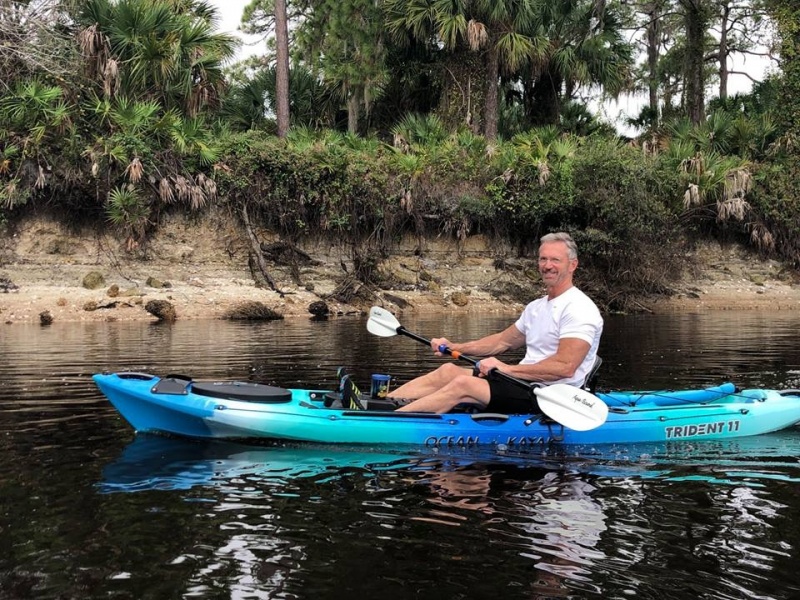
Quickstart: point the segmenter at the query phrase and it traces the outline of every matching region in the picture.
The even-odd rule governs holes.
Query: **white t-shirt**
[[[526,354],[520,364],[534,364],[556,353],[561,339],[568,338],[578,338],[590,344],[590,350],[572,378],[564,378],[547,384],[564,383],[581,387],[595,360],[603,328],[603,319],[597,307],[591,299],[576,287],[572,287],[551,301],[545,296],[529,303],[515,324],[518,330],[526,336]]]

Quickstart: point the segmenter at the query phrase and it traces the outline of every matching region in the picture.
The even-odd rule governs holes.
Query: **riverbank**
[[[714,310],[800,310],[800,273],[774,260],[764,259],[748,249],[737,245],[721,245],[717,243],[705,243],[686,256],[687,266],[683,279],[674,286],[675,293],[671,296],[654,299],[647,303],[648,309],[658,313],[683,312],[700,312]]]
[[[333,316],[360,314],[376,303],[398,312],[517,313],[524,304],[500,292],[510,285],[530,287],[530,299],[540,294],[539,285],[531,275],[534,264],[519,264],[514,272],[496,270],[486,241],[477,236],[458,246],[439,241],[431,241],[422,259],[411,248],[384,262],[386,289],[361,290],[345,303],[332,297],[352,267],[346,260],[347,250],[329,242],[305,249],[309,258],[300,270],[300,284],[293,281],[290,267],[270,264],[271,274],[279,291],[257,288],[247,266],[247,245],[241,234],[223,221],[190,223],[180,220],[165,223],[146,249],[134,257],[120,250],[120,240],[99,233],[75,234],[48,220],[32,219],[20,224],[12,234],[0,239],[0,324],[70,321],[121,320],[157,320],[145,307],[151,300],[169,301],[179,319],[219,319],[244,302],[258,302],[286,318],[311,318],[310,305],[323,299]],[[641,300],[641,310],[656,313],[720,310],[800,310],[800,276],[773,261],[763,260],[743,248],[705,244],[688,256],[685,280],[674,285],[674,295]],[[95,289],[86,289],[84,281],[91,272],[102,278]]]

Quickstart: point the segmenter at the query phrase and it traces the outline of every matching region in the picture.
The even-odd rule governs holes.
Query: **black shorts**
[[[541,414],[535,395],[531,391],[500,377],[490,376],[487,380],[490,387],[490,400],[485,411],[503,414]]]

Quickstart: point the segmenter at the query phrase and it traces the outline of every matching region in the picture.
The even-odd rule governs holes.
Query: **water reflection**
[[[665,568],[661,580],[666,597],[678,597],[681,589],[693,597],[736,598],[747,597],[760,587],[770,597],[768,580],[779,581],[789,589],[797,589],[797,579],[787,571],[787,559],[796,555],[796,528],[784,529],[796,511],[783,501],[769,498],[763,491],[744,486],[719,486],[695,485],[683,483],[666,486],[642,487],[638,499],[623,493],[614,498],[604,497],[604,508],[608,514],[614,514],[609,532],[617,545],[615,565],[619,570],[619,584],[627,593],[638,596],[643,592],[648,597],[654,597],[652,586],[646,580],[653,564],[662,564]],[[651,502],[654,493],[661,495],[658,503]],[[626,556],[626,565],[620,565],[618,559]],[[701,577],[689,578],[690,573],[701,573]]]
[[[491,491],[491,474],[478,476],[479,469],[538,469],[547,474],[557,470],[611,478],[663,479],[668,481],[701,480],[717,484],[737,484],[763,488],[764,480],[800,482],[800,428],[745,439],[636,444],[561,447],[557,445],[542,450],[496,450],[491,448],[457,449],[291,444],[260,441],[252,443],[188,440],[140,433],[121,452],[120,455],[102,468],[102,479],[97,483],[100,493],[137,492],[150,490],[189,490],[199,486],[217,487],[235,479],[254,478],[261,482],[289,486],[293,479],[312,478],[319,483],[361,472],[366,478],[382,471],[415,471],[415,481],[422,481],[436,493],[433,504],[448,505],[444,498],[458,497],[465,506],[489,514],[493,512],[492,503],[486,504],[484,497]],[[416,479],[421,471],[428,479]]]
[[[313,478],[320,483],[359,469],[368,472],[413,466],[417,461],[410,455],[404,455],[398,450],[395,454],[377,449],[363,449],[331,446],[268,444],[248,444],[220,441],[195,441],[151,435],[137,435],[116,460],[104,467],[98,487],[101,493],[136,492],[151,490],[187,490],[200,486],[218,487],[228,485],[233,481],[257,480],[262,484],[289,486],[294,478]]]
[[[433,551],[446,553],[439,560],[473,565],[470,589],[487,587],[478,576],[485,548],[497,547],[500,556],[510,551],[519,565],[529,564],[535,579],[519,579],[517,583],[531,589],[531,597],[566,595],[577,586],[590,586],[592,565],[604,555],[592,550],[605,525],[600,505],[591,498],[596,488],[582,480],[579,473],[555,472],[517,456],[481,457],[478,461],[464,454],[441,456],[431,452],[382,452],[357,448],[252,446],[226,443],[203,443],[140,435],[103,472],[102,493],[182,492],[183,502],[197,504],[204,519],[214,524],[216,544],[174,558],[176,564],[195,563],[184,596],[202,596],[211,592],[213,580],[225,579],[236,596],[275,597],[306,586],[307,571],[333,568],[329,558],[320,563],[319,542],[327,538],[330,548],[349,549],[335,561],[338,569],[360,567],[373,572],[387,572],[368,551],[373,544],[391,553],[407,543],[406,536],[420,527],[428,531]],[[439,574],[437,589],[459,589],[465,584],[457,578]],[[455,538],[465,542],[454,546],[440,528],[464,528]],[[394,598],[407,597],[406,579],[398,576]]]
[[[200,442],[139,435],[103,468],[99,492],[116,495],[178,494],[183,504],[196,507],[192,520],[204,522],[202,538],[173,561],[193,566],[182,595],[205,596],[222,579],[235,596],[288,597],[296,593],[325,593],[318,576],[344,582],[344,574],[384,573],[386,588],[373,581],[374,590],[390,598],[408,597],[403,568],[425,570],[450,565],[449,574],[430,575],[440,590],[489,593],[497,578],[478,576],[482,569],[497,569],[528,598],[640,595],[644,597],[680,598],[690,591],[711,597],[734,597],[733,591],[760,589],[765,581],[752,578],[758,573],[793,573],[786,562],[797,555],[796,538],[779,534],[800,510],[789,497],[779,498],[766,489],[780,477],[784,485],[800,483],[800,431],[765,436],[761,445],[752,440],[565,451],[557,449],[535,454],[482,451],[478,453],[299,445],[257,446],[224,442]],[[671,566],[670,590],[657,594],[664,577],[652,569],[663,563]],[[699,569],[714,575],[688,583],[688,574]],[[731,589],[720,595],[720,585]]]
[[[593,589],[591,578],[594,565],[607,558],[595,547],[606,528],[602,506],[592,497],[598,489],[577,473],[503,463],[477,463],[454,471],[436,469],[427,473],[424,482],[430,487],[428,501],[432,508],[425,517],[415,517],[435,524],[457,526],[465,524],[464,511],[477,511],[487,518],[483,525],[489,534],[490,544],[498,544],[510,549],[521,558],[531,562],[534,574],[533,582],[525,582],[535,597],[566,597],[577,589]]]

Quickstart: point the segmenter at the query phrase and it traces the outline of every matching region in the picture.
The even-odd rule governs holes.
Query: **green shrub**
[[[781,161],[758,166],[755,174],[756,184],[750,196],[750,202],[754,217],[748,225],[751,242],[764,253],[786,259],[797,268],[800,268],[800,193],[798,193],[798,181],[800,181],[800,158],[793,156]]]

